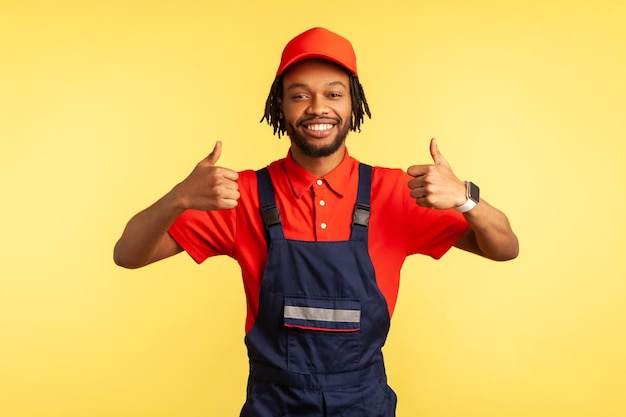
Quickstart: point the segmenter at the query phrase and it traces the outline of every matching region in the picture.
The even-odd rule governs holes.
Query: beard
[[[351,127],[347,123],[343,126],[339,124],[339,130],[333,142],[324,146],[316,146],[310,143],[300,134],[296,130],[291,124],[286,124],[286,131],[292,142],[296,146],[307,156],[314,158],[326,157],[335,153],[343,145]]]

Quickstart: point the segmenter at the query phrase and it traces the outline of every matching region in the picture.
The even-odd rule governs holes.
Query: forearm
[[[491,205],[482,198],[480,203],[473,209],[464,214],[470,225],[470,229],[462,239],[457,246],[462,249],[468,250],[494,260],[509,260],[517,257],[519,250],[519,245],[517,237],[513,231],[507,218],[503,213]]]
[[[135,215],[127,224],[121,237],[114,248],[114,260],[116,264],[128,268],[138,268],[181,251],[180,248],[168,234],[168,229],[184,210],[176,200],[174,194],[170,192],[146,209]]]

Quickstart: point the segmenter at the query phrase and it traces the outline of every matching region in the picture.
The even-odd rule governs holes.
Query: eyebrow
[[[299,88],[307,88],[309,84],[303,83],[292,83],[294,84],[290,84],[287,88],[288,91],[291,90]],[[347,88],[345,84],[343,82],[339,81],[333,81],[326,84],[325,85],[325,86],[330,87],[340,87]]]

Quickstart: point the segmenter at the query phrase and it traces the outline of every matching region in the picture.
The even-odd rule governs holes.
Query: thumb
[[[430,152],[434,162],[436,166],[437,165],[449,166],[448,162],[446,160],[441,153],[438,148],[437,141],[435,138],[432,138],[430,144]]]
[[[212,166],[214,166],[217,162],[221,155],[222,145],[221,141],[217,141],[212,152],[208,155],[206,159],[208,163]]]

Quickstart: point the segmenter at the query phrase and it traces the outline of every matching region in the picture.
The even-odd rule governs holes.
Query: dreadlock
[[[287,132],[284,124],[284,120],[281,116],[280,103],[283,93],[283,83],[284,73],[275,78],[266,101],[264,115],[260,121],[266,120],[269,125],[273,127],[273,134],[277,134],[279,138]],[[350,130],[355,131],[361,131],[360,127],[364,120],[365,113],[371,120],[371,113],[364,92],[363,88],[356,75],[350,73],[349,76],[351,103],[352,103],[352,113],[351,117]]]

